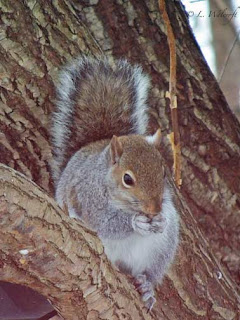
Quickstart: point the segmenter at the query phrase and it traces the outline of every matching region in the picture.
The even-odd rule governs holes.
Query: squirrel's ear
[[[159,147],[161,142],[161,129],[159,128],[153,136],[153,144],[157,147]]]
[[[153,136],[147,136],[146,139],[149,143],[154,145],[154,146],[158,148],[160,146],[161,140],[161,129],[159,128]]]
[[[110,143],[111,160],[112,164],[114,164],[118,162],[123,152],[122,145],[118,137],[114,135],[113,136]]]

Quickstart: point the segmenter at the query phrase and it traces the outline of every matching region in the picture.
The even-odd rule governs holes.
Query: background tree
[[[165,93],[168,89],[169,73],[169,53],[165,28],[159,10],[157,1],[151,0],[138,1],[134,0],[48,1],[44,0],[34,1],[0,0],[1,38],[0,45],[0,117],[1,143],[0,161],[9,167],[1,166],[0,203],[1,228],[0,233],[0,279],[29,286],[46,296],[66,319],[237,319],[239,308],[239,295],[238,290],[240,258],[239,254],[240,174],[240,131],[238,122],[229,109],[224,97],[200,52],[192,36],[187,19],[178,1],[168,1],[168,11],[177,41],[177,81],[180,131],[182,143],[183,169],[183,184],[177,200],[182,220],[181,243],[174,266],[158,291],[158,301],[153,313],[147,315],[129,279],[112,269],[105,256],[99,240],[91,233],[63,214],[48,195],[53,196],[53,186],[49,168],[52,157],[49,139],[50,115],[54,107],[54,86],[60,66],[78,54],[107,55],[111,59],[126,56],[132,63],[140,63],[152,79],[152,88],[149,99],[151,110],[150,131],[154,131],[160,124],[163,136],[163,155],[167,165],[171,170],[172,164],[171,148],[166,136],[170,131],[170,112]],[[11,168],[23,173],[28,179],[17,173]],[[23,249],[29,252],[25,255],[20,254]]]
[[[221,1],[213,0],[209,2],[212,13],[211,19],[213,39],[213,44],[216,58],[217,76],[220,86],[223,91],[229,105],[235,113],[239,120],[240,118],[240,102],[239,97],[240,89],[239,85],[240,81],[240,68],[239,64],[240,50],[239,34],[240,30],[238,30],[236,22],[240,15],[240,7],[230,1],[222,0]],[[235,13],[235,16],[231,18],[231,16],[223,15],[221,17],[221,13]]]

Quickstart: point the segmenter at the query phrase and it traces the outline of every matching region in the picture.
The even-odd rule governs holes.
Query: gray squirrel
[[[178,243],[179,231],[178,215],[173,202],[170,188],[165,178],[161,155],[159,149],[161,134],[160,129],[153,135],[147,135],[148,117],[148,108],[146,101],[150,84],[149,77],[145,74],[140,66],[133,66],[125,60],[116,61],[114,67],[110,65],[106,58],[100,59],[81,57],[65,67],[61,74],[57,94],[56,110],[53,116],[53,126],[52,133],[53,143],[54,163],[52,167],[56,190],[56,199],[60,207],[68,209],[70,217],[82,220],[90,229],[95,231],[103,243],[106,255],[110,260],[120,271],[130,274],[135,278],[137,287],[148,310],[152,308],[156,300],[154,296],[154,286],[161,281],[169,265],[173,260]]]

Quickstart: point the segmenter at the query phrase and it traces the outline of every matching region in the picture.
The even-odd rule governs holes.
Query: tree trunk
[[[239,297],[235,282],[239,282],[240,257],[239,253],[240,175],[240,130],[239,124],[227,106],[226,101],[192,37],[187,20],[178,2],[170,1],[167,6],[177,41],[178,67],[177,73],[179,116],[183,162],[183,184],[178,199],[178,205],[182,213],[181,240],[176,262],[157,292],[158,299],[152,315],[146,313],[129,279],[112,269],[104,256],[101,244],[93,234],[63,214],[52,201],[34,184],[10,169],[3,166],[0,173],[1,185],[0,201],[1,227],[0,234],[1,244],[0,248],[1,260],[0,279],[27,285],[49,298],[65,319],[238,319]],[[54,86],[60,65],[81,53],[97,55],[101,53],[115,58],[124,56],[134,63],[140,63],[152,78],[152,89],[149,100],[152,115],[150,130],[154,131],[159,124],[164,135],[170,132],[170,112],[165,93],[168,87],[169,71],[169,53],[165,31],[156,0],[80,1],[34,1],[0,0],[1,19],[0,48],[0,88],[1,92],[0,117],[0,161],[23,173],[53,196],[53,188],[49,167],[52,158],[49,139],[49,120],[54,102]],[[164,139],[163,155],[170,169],[172,165],[171,149],[168,140]],[[27,249],[30,253],[21,257],[21,249]]]

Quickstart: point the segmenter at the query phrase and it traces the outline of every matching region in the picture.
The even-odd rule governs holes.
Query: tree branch
[[[214,259],[207,250],[207,244],[196,231],[195,222],[188,213],[183,215],[184,222],[181,247],[178,254],[177,262],[161,286],[157,289],[157,304],[152,313],[148,315],[138,295],[131,283],[131,279],[114,270],[103,252],[103,248],[101,243],[94,233],[67,216],[59,209],[54,200],[50,198],[35,184],[19,173],[3,165],[0,165],[0,256],[0,279],[28,286],[42,294],[50,300],[56,310],[66,319],[120,319],[124,317],[128,319],[203,319],[208,315],[213,319],[235,319],[237,312],[238,296],[231,282],[216,263]],[[222,273],[222,280],[217,280],[217,271]],[[188,223],[188,229],[184,226]],[[191,264],[188,263],[191,256]]]
[[[28,286],[37,291],[49,299],[57,311],[66,319],[89,319],[94,316],[112,319],[119,319],[123,316],[131,315],[131,319],[153,319],[142,308],[142,304],[136,292],[124,276],[113,270],[103,253],[102,244],[94,234],[67,216],[59,209],[54,200],[43,193],[39,187],[22,175],[6,166],[0,165],[1,186],[0,191],[0,246],[0,279]]]

